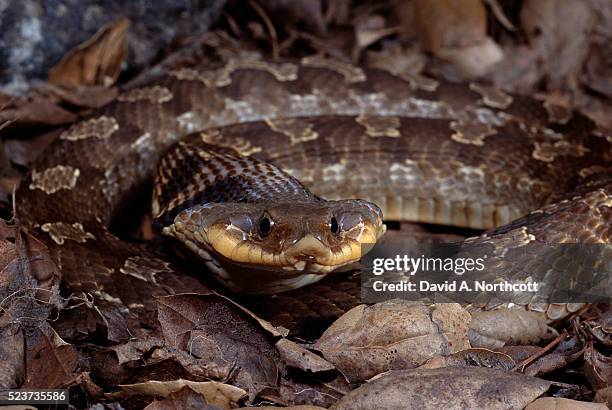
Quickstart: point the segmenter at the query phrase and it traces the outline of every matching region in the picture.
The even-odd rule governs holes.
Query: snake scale
[[[124,323],[149,315],[155,308],[151,296],[207,289],[207,285],[193,276],[213,275],[235,292],[274,293],[317,281],[327,272],[359,258],[359,243],[375,241],[384,232],[380,212],[386,220],[406,220],[491,230],[479,238],[503,246],[532,241],[551,243],[583,242],[609,244],[612,239],[612,136],[578,113],[524,96],[513,95],[485,85],[441,83],[418,76],[397,75],[316,56],[296,61],[271,61],[242,57],[207,67],[176,69],[146,85],[123,91],[115,101],[65,130],[32,167],[16,196],[21,223],[46,243],[63,274],[63,284],[73,292],[90,294],[107,319]],[[206,260],[206,268],[191,268],[192,275],[184,276],[168,258],[113,236],[107,228],[113,218],[155,174],[159,161],[152,209],[156,226]],[[345,302],[332,300],[353,289],[340,280],[304,287],[318,294],[309,301],[341,312],[357,299],[345,295]],[[569,313],[571,306],[538,306],[553,320]],[[299,297],[295,291],[277,296],[285,300]]]

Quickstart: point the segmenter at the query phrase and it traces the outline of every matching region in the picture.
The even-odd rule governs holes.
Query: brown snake
[[[176,237],[207,262],[207,266],[221,282],[238,292],[273,293],[314,282],[331,270],[360,258],[360,242],[374,242],[383,232],[377,203],[386,219],[416,221],[483,229],[499,227],[480,238],[503,246],[532,241],[551,243],[581,242],[610,244],[612,238],[612,138],[583,116],[524,96],[516,96],[482,85],[441,84],[418,77],[399,76],[318,57],[310,57],[297,62],[272,62],[251,59],[235,60],[212,68],[176,70],[151,84],[123,92],[117,100],[64,131],[35,164],[17,196],[17,212],[26,227],[47,243],[63,275],[63,282],[74,292],[89,292],[98,304],[125,320],[154,310],[150,295],[202,290],[205,285],[192,277],[175,275],[175,265],[137,245],[121,241],[106,229],[111,220],[154,173],[162,153],[187,134],[162,160],[154,192],[153,213],[164,234]],[[548,313],[551,319],[566,315],[571,308],[553,305],[532,307]]]

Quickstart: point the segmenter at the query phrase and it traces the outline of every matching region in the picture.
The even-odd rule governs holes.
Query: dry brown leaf
[[[187,387],[205,397],[208,404],[217,406],[223,409],[230,409],[236,407],[238,403],[246,397],[246,391],[234,386],[214,381],[202,382],[197,382],[188,380],[179,379],[166,381],[150,380],[146,382],[126,385],[119,385],[120,391],[114,393],[106,394],[109,398],[117,400],[124,399],[137,394],[156,397],[169,397],[171,394],[179,391],[185,387]]]
[[[292,406],[282,407],[282,409],[287,410],[323,410],[326,408],[312,405],[298,405],[296,406]],[[279,407],[275,406],[259,406],[255,408],[257,410],[279,410]],[[239,410],[254,409],[253,407],[242,407],[237,410]]]
[[[601,315],[597,320],[584,323],[585,328],[596,338],[599,342],[608,347],[612,347],[612,309],[609,309]]]
[[[568,76],[579,72],[587,56],[589,48],[589,33],[593,27],[594,17],[591,2],[569,2],[562,0],[526,0],[523,4],[520,15],[522,27],[528,38],[531,48],[535,51],[539,58],[541,76],[548,79],[550,90],[559,87]]]
[[[22,388],[44,388],[49,389],[64,388],[69,386],[75,384],[78,374],[76,373],[79,359],[79,353],[75,346],[67,343],[49,326],[43,326],[38,331],[38,343],[28,351],[27,366],[27,378]]]
[[[349,393],[330,408],[334,410],[383,409],[417,409],[421,410],[460,409],[521,409],[548,389],[550,382],[517,373],[478,367],[460,368],[451,367],[438,369],[419,369],[391,371],[365,384]]]
[[[595,397],[593,401],[597,403],[605,403],[610,408],[612,408],[612,386],[610,386],[605,388],[597,390]]]
[[[538,313],[519,309],[499,309],[501,310],[483,311],[478,311],[472,312],[472,319],[470,326],[469,338],[472,346],[493,349],[501,347],[507,344],[537,344],[543,340],[550,340],[558,335],[556,331],[548,326],[543,315]]]
[[[221,366],[225,363],[233,365],[237,369],[234,373],[235,384],[246,389],[252,399],[262,388],[277,384],[280,362],[280,356],[273,344],[272,338],[250,315],[216,294],[203,295],[197,294],[180,294],[171,296],[157,298],[158,304],[158,319],[162,329],[164,339],[170,347],[184,351],[199,359],[211,361]]]
[[[415,0],[410,2],[402,1],[395,1],[395,11],[402,24],[402,28],[406,37],[418,37],[423,47],[437,57],[448,62],[458,70],[460,75],[465,78],[472,78],[481,76],[491,71],[494,65],[501,61],[503,54],[502,50],[491,38],[486,35],[486,12],[481,0],[462,0],[458,1],[448,0],[439,1]]]
[[[481,0],[442,0],[436,1],[420,0],[412,1],[395,1],[395,12],[402,25],[405,37],[419,37],[424,47],[435,54],[441,49],[454,48],[461,48],[481,43],[486,38],[486,11]]]
[[[209,405],[205,397],[201,394],[193,390],[188,386],[186,386],[181,389],[168,395],[168,397],[162,400],[156,400],[144,408],[147,410],[192,410],[192,409],[215,410],[219,408],[217,406]]]
[[[23,166],[27,166],[37,159],[42,152],[60,135],[61,130],[56,130],[36,136],[35,137],[26,139],[19,138],[15,139],[7,139],[4,144],[7,155],[13,163]]]
[[[352,381],[365,380],[379,373],[392,369],[413,368],[423,363],[428,359],[437,355],[447,355],[468,348],[467,333],[470,316],[459,304],[441,304],[430,307],[423,304],[399,300],[393,300],[370,306],[360,305],[350,310],[329,327],[313,347],[318,350],[344,374]]]
[[[199,380],[203,379],[224,380],[229,378],[233,368],[233,364],[219,358],[219,360],[200,359],[183,350],[171,348],[162,340],[156,337],[150,337],[144,340],[135,340],[116,346],[110,348],[115,354],[118,361],[118,365],[123,365],[128,364],[127,368],[134,365],[136,361],[142,368],[141,373],[141,377],[147,373],[146,367],[153,368],[161,364],[177,364],[183,369],[188,372],[191,377]],[[159,369],[155,368],[153,372]]]
[[[397,43],[392,46],[378,51],[372,50],[368,50],[365,55],[365,61],[368,66],[387,71],[394,74],[398,74],[402,73],[415,75],[421,73],[425,66],[426,62],[422,53],[415,49],[404,47],[401,44]]]
[[[78,107],[89,108],[99,108],[113,101],[118,96],[118,91],[116,87],[108,87],[96,85],[92,86],[72,85],[68,86],[64,85],[57,85],[50,83],[43,83],[37,86],[37,89],[62,101]]]
[[[94,85],[109,86],[115,83],[119,75],[123,63],[127,57],[127,39],[129,24],[129,20],[123,19],[116,22],[110,23],[101,28],[93,37],[69,51],[56,66],[50,70],[48,79],[51,83],[67,85]]]
[[[463,78],[468,79],[475,78],[483,76],[493,70],[494,66],[502,60],[504,53],[497,43],[495,43],[491,38],[487,38],[480,43],[474,45],[458,48],[447,48],[438,50],[436,56],[447,61],[458,69]]]
[[[275,345],[279,352],[284,363],[289,366],[305,371],[309,371],[314,373],[334,370],[336,368],[333,365],[321,357],[307,350],[296,343],[283,338],[281,338]]]
[[[77,119],[77,115],[60,107],[57,102],[47,97],[33,96],[30,98],[16,98],[10,104],[0,111],[0,123],[7,121],[11,122],[10,126],[21,125],[59,125],[71,123]]]
[[[25,351],[24,337],[17,323],[0,327],[0,359],[0,389],[14,389],[19,387],[23,383],[25,375],[24,356]]]
[[[601,389],[612,385],[612,358],[608,357],[596,350],[592,343],[586,350],[584,356],[585,361],[584,372],[587,379],[594,389]]]
[[[603,404],[572,400],[566,398],[544,397],[536,400],[528,405],[524,410],[606,410],[607,406]]]
[[[295,405],[302,404],[317,405],[315,406],[329,407],[351,390],[351,387],[344,377],[340,375],[330,380],[324,377],[320,379],[314,375],[313,377],[293,378],[282,378],[280,382],[280,387],[277,399],[271,398],[273,402],[285,405],[290,404]]]
[[[431,369],[445,367],[454,367],[477,366],[509,371],[517,364],[511,357],[503,353],[481,348],[474,348],[461,351],[448,356],[437,356],[430,359],[418,368]]]

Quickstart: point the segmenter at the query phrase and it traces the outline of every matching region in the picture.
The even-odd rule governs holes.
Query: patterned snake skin
[[[151,314],[155,307],[152,296],[209,289],[201,280],[181,275],[181,269],[166,256],[152,253],[143,246],[119,240],[106,229],[110,222],[154,174],[161,155],[183,136],[191,134],[165,156],[158,178],[166,181],[166,191],[156,188],[154,213],[168,224],[179,211],[203,198],[198,194],[214,183],[189,155],[202,156],[203,150],[232,148],[250,160],[268,161],[282,170],[283,178],[294,178],[325,199],[359,198],[378,204],[386,219],[418,221],[483,229],[498,227],[479,239],[503,245],[533,241],[552,243],[582,242],[610,244],[612,237],[612,137],[583,116],[527,97],[513,95],[482,85],[441,84],[421,77],[398,76],[319,57],[309,57],[298,61],[276,62],[240,58],[218,66],[174,71],[153,83],[123,92],[115,101],[65,130],[35,165],[16,196],[18,215],[26,227],[47,243],[63,275],[64,284],[73,292],[88,292],[106,319],[125,323]],[[342,311],[355,302],[352,286],[333,281],[310,286],[315,294],[293,304],[308,305],[308,298],[322,309]],[[547,313],[552,320],[567,314],[572,306],[531,306]],[[299,297],[295,291],[277,296],[286,302]],[[190,273],[205,277],[192,266]]]

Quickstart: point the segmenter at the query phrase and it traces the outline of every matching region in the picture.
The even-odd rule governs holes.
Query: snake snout
[[[302,270],[307,264],[313,263],[324,264],[333,256],[331,249],[311,234],[308,234],[300,239],[286,250],[286,255],[288,260],[295,265],[302,266]]]

